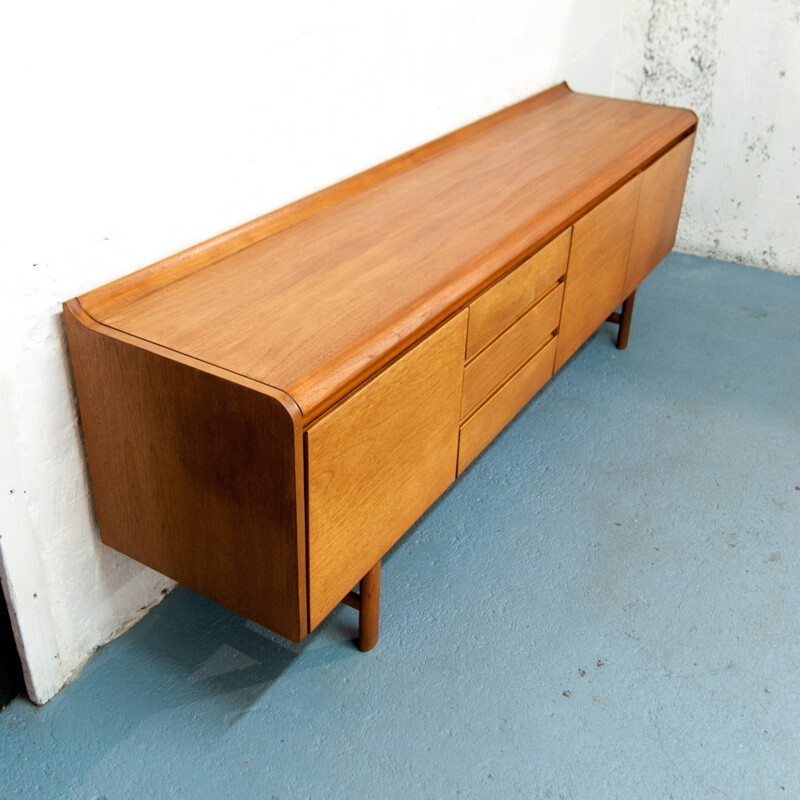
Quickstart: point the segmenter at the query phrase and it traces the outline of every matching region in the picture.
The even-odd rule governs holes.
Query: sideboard
[[[378,639],[381,558],[598,327],[608,319],[619,324],[618,347],[627,343],[636,286],[673,247],[697,121],[690,111],[579,94],[561,84],[284,208],[65,303],[64,318],[101,541],[296,642],[306,636],[342,601],[359,609],[359,648],[369,650]]]

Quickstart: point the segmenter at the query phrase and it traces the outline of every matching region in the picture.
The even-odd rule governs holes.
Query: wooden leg
[[[345,604],[359,611],[359,626],[358,647],[363,652],[371,650],[377,642],[379,637],[380,580],[381,563],[380,560],[360,581],[359,593],[351,592],[341,601]]]
[[[608,317],[608,321],[619,325],[616,347],[621,350],[627,348],[632,318],[635,299],[635,289],[623,303],[621,313],[614,312]]]
[[[359,631],[358,648],[363,652],[371,650],[377,643],[379,635],[380,587],[381,561],[378,561],[376,565],[363,577],[360,583]]]

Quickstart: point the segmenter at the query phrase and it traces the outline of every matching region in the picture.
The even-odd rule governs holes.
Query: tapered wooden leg
[[[359,626],[358,647],[363,652],[371,650],[377,642],[379,637],[380,583],[381,563],[380,561],[360,580],[359,592],[352,591],[342,599],[343,603],[359,611]]]
[[[623,303],[621,313],[614,312],[608,317],[607,321],[618,324],[619,328],[616,347],[621,350],[627,347],[632,319],[635,297],[635,289]]]
[[[627,347],[632,319],[635,299],[635,289],[625,300],[622,307],[622,311],[620,317],[619,330],[616,345],[618,349],[622,350]]]
[[[363,652],[371,650],[377,643],[379,635],[380,587],[381,561],[376,564],[360,581],[359,629],[358,648]]]

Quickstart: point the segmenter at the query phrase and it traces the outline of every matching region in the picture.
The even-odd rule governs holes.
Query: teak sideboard
[[[594,331],[608,318],[620,325],[618,347],[626,344],[636,287],[674,244],[697,120],[690,111],[578,94],[562,84],[257,220],[65,303],[65,320],[99,529],[103,542],[296,642],[311,632],[340,601],[359,608],[359,646],[366,651],[377,642],[381,558]]]

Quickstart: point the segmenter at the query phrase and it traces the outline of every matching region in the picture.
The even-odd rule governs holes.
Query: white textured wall
[[[233,0],[223,4],[143,0],[135,4],[30,1],[11,5],[0,29],[3,110],[1,275],[3,307],[0,391],[0,570],[24,651],[29,691],[38,703],[50,698],[95,649],[157,602],[169,581],[100,545],[94,526],[59,317],[61,301],[182,249],[566,78],[576,90],[695,105],[704,119],[680,242],[685,249],[792,270],[797,268],[797,106],[780,105],[798,86],[796,1],[752,4],[575,0],[559,4],[518,0],[410,0],[398,5],[369,2],[264,3]]]
[[[689,252],[800,275],[800,0],[656,0],[651,3],[627,3],[623,17],[629,45],[619,51],[616,93],[652,102],[692,107],[701,119],[676,248]]]
[[[29,1],[8,7],[0,35],[3,84],[3,239],[0,243],[3,303],[0,375],[0,552],[6,590],[23,644],[29,690],[38,703],[50,698],[92,652],[158,600],[168,581],[100,544],[94,527],[61,330],[60,302],[227,229],[568,77],[576,88],[603,93],[611,88],[615,30],[611,2],[598,2],[579,15],[567,6],[486,0],[306,3],[227,2],[223,4],[142,0],[131,4]],[[580,37],[601,43],[596,47],[580,47]]]

